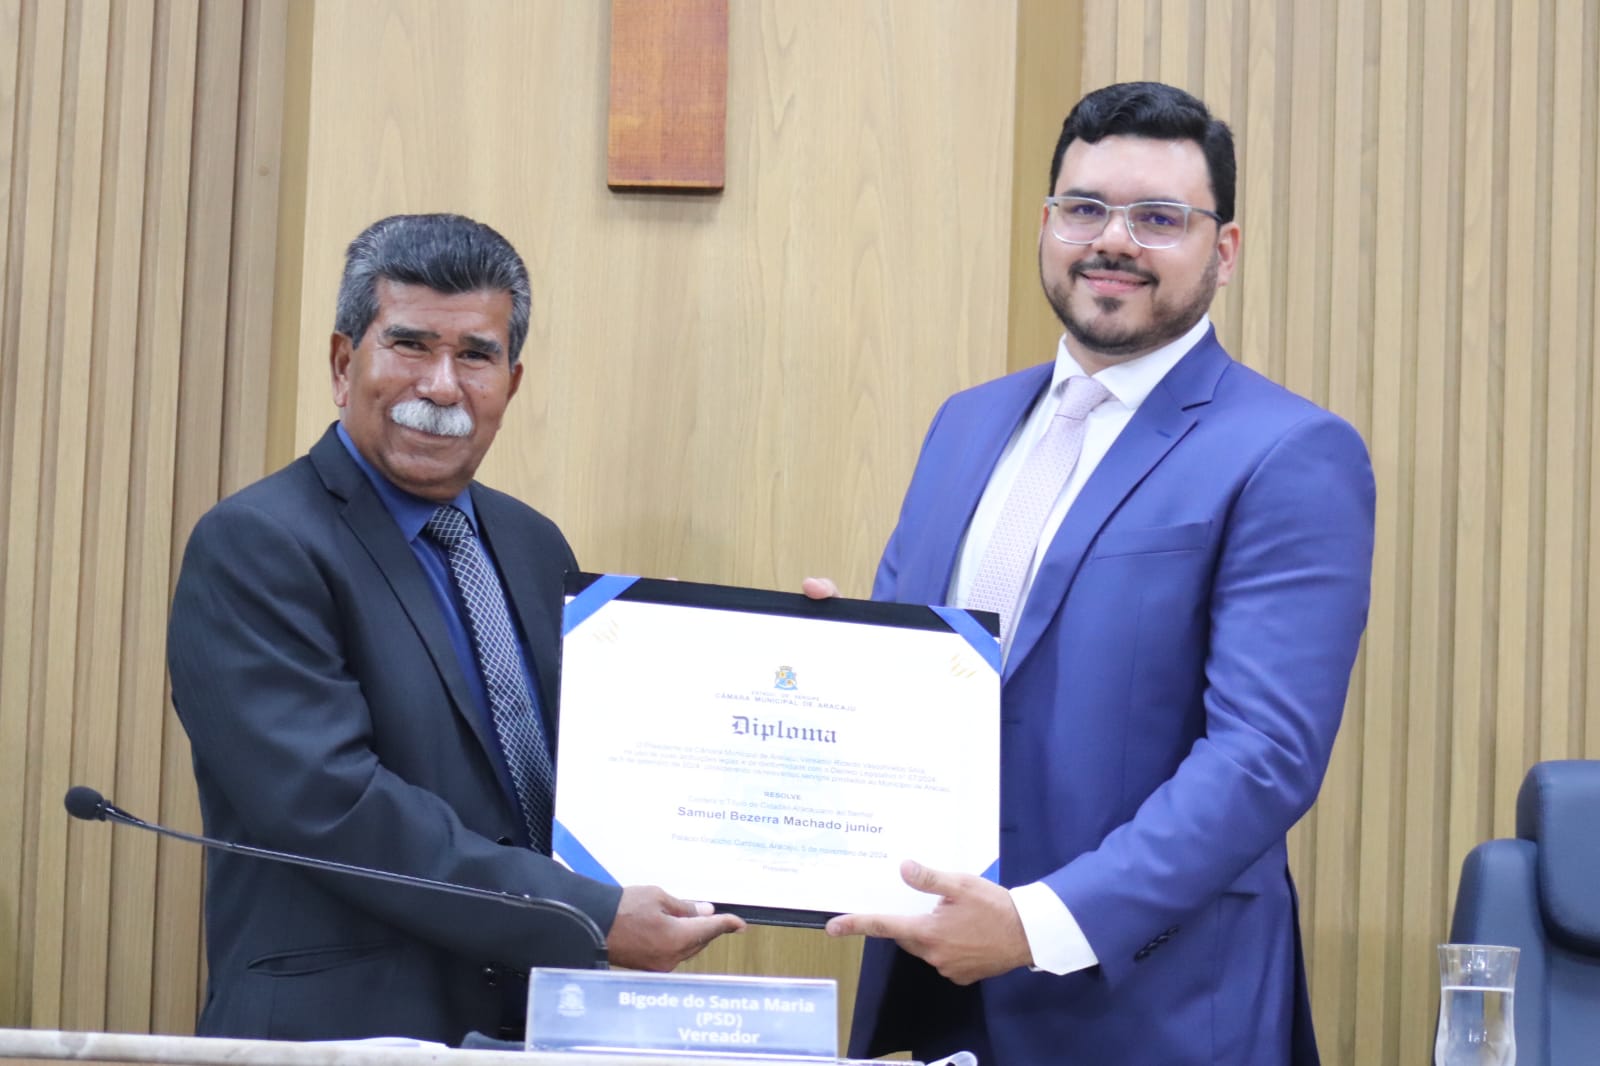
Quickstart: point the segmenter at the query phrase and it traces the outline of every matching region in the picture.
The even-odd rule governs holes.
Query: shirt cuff
[[[1077,921],[1060,897],[1043,882],[1034,882],[1008,890],[1023,926],[1033,960],[1033,969],[1061,975],[1089,968],[1098,964],[1098,959]]]

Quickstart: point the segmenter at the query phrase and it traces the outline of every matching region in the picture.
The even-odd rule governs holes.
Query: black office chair
[[[1539,762],[1530,769],[1517,796],[1516,839],[1487,841],[1473,849],[1464,861],[1451,931],[1452,942],[1508,945],[1520,948],[1514,1003],[1519,1066],[1548,1066],[1600,1062],[1600,760]]]

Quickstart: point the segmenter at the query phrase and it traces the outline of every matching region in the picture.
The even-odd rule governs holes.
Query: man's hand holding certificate
[[[969,875],[934,870],[909,859],[901,865],[901,875],[908,886],[938,898],[931,913],[914,915],[848,914],[829,919],[825,928],[830,936],[860,935],[894,940],[903,950],[931,964],[941,975],[961,986],[1033,963],[1025,929],[1009,892],[995,883]]]
[[[936,869],[995,878],[998,853],[998,647],[991,618],[945,608],[914,607],[613,576],[572,575],[564,624],[555,850],[557,857],[582,873],[622,883],[659,883],[681,898],[709,900],[759,921],[819,925],[831,914],[925,915],[937,901],[901,880],[900,860],[912,854]]]

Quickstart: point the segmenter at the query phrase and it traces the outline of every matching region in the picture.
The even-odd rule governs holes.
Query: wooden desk
[[[0,1029],[0,1066],[56,1066],[67,1060],[91,1064],[150,1063],[177,1066],[727,1066],[748,1060],[733,1057],[647,1054],[527,1053],[423,1047],[400,1047],[342,1043],[308,1043],[133,1034],[17,1029]]]

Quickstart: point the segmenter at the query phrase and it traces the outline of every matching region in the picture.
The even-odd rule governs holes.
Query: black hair
[[[1065,152],[1074,139],[1094,144],[1107,136],[1128,135],[1164,140],[1191,140],[1200,146],[1207,163],[1213,196],[1222,222],[1232,221],[1235,207],[1236,163],[1232,132],[1226,123],[1214,117],[1203,102],[1186,91],[1158,82],[1127,82],[1107,86],[1085,95],[1074,107],[1065,120],[1052,159],[1048,193],[1053,195]]]

